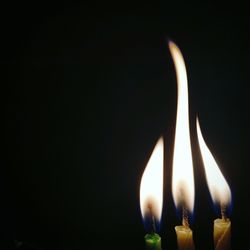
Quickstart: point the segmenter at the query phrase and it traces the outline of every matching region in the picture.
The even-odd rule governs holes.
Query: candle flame
[[[202,135],[199,123],[198,118],[197,118],[196,122],[198,138],[200,148],[203,161],[203,163],[205,170],[206,178],[208,185],[210,193],[212,197],[214,203],[218,203],[222,206],[225,206],[231,203],[231,192],[229,186],[226,181],[217,164],[212,154],[206,144]]]
[[[178,97],[177,108],[176,126],[175,137],[174,150],[173,163],[172,186],[172,191],[174,199],[175,205],[177,207],[181,206],[187,209],[191,212],[193,211],[194,203],[194,186],[193,167],[191,147],[190,136],[189,121],[188,84],[187,80],[186,69],[183,57],[180,50],[174,43],[170,41],[169,43],[169,47],[174,63],[176,72],[177,80]]]
[[[163,138],[161,137],[158,141],[154,149],[145,169],[141,179],[140,190],[140,202],[141,212],[144,219],[147,216],[155,217],[153,218],[160,222],[161,217],[163,202]]]

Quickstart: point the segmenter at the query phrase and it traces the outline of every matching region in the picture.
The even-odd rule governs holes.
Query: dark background
[[[21,249],[27,247],[50,249],[144,249],[143,239],[145,232],[141,218],[139,204],[139,191],[140,179],[151,152],[160,134],[165,136],[165,166],[164,205],[161,232],[163,249],[177,249],[174,226],[181,223],[174,208],[171,192],[171,173],[176,111],[176,84],[174,68],[167,46],[167,39],[172,38],[182,50],[186,62],[189,82],[191,136],[193,147],[196,197],[192,228],[197,249],[212,249],[212,223],[217,216],[209,195],[200,158],[195,129],[195,115],[199,114],[201,127],[206,141],[217,160],[233,192],[232,221],[232,249],[248,249],[250,244],[248,239],[250,207],[249,198],[249,178],[250,172],[248,146],[250,134],[249,129],[249,71],[250,25],[247,6],[243,3],[222,5],[213,4],[191,5],[179,2],[175,4],[166,2],[163,6],[148,4],[128,6],[120,2],[113,6],[106,3],[79,4],[66,2],[20,2],[6,2],[1,8],[1,78],[4,126],[2,133],[3,156],[0,177],[0,229],[2,249],[13,249],[15,243]]]

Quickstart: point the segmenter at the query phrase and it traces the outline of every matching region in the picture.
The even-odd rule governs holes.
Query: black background
[[[165,162],[164,205],[161,232],[163,249],[176,249],[175,225],[180,224],[180,219],[176,214],[171,194],[171,175],[176,109],[176,84],[174,68],[167,46],[167,39],[172,38],[182,50],[187,67],[189,83],[191,136],[193,148],[196,196],[192,228],[197,249],[212,249],[212,224],[217,215],[211,202],[202,167],[195,129],[195,115],[199,114],[201,127],[205,138],[232,190],[233,200],[231,217],[232,223],[232,249],[249,249],[248,233],[250,209],[249,196],[249,155],[248,151],[249,135],[249,70],[250,24],[247,7],[244,3],[221,5],[213,4],[193,5],[177,2],[173,4],[166,1],[164,5],[148,4],[133,6],[120,2],[115,5],[104,3],[81,4],[62,2],[6,2],[1,8],[1,78],[4,124],[2,132],[3,157],[0,178],[0,230],[3,249],[11,248],[15,240],[31,246],[46,249],[144,249],[143,239],[145,232],[141,218],[139,204],[139,191],[140,179],[151,152],[159,136],[163,134],[165,141]]]

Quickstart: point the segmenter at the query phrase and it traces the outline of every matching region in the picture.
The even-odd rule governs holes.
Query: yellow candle
[[[193,233],[189,226],[188,217],[188,213],[186,209],[184,208],[183,207],[183,212],[182,225],[180,226],[176,226],[175,229],[177,237],[177,241],[178,249],[181,250],[194,250],[195,248],[193,241]]]
[[[230,220],[225,218],[226,219],[218,219],[214,220],[214,249],[217,250],[228,250],[230,249],[231,237],[231,222]]]
[[[176,226],[175,229],[177,237],[177,241],[178,247],[179,250],[193,250],[195,249],[193,241],[193,233],[191,229],[187,226]]]

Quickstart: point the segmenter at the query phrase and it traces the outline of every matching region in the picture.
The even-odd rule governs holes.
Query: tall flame
[[[145,169],[141,179],[140,190],[140,202],[141,212],[144,219],[148,215],[153,216],[156,220],[160,221],[161,217],[163,202],[163,138],[161,137],[158,141],[154,149]]]
[[[218,203],[223,206],[230,204],[231,200],[231,192],[229,186],[226,181],[219,168],[214,158],[206,144],[203,138],[200,127],[199,122],[197,117],[196,123],[198,138],[200,148],[204,165],[206,177],[210,193],[214,202],[214,203]]]
[[[178,47],[174,43],[170,41],[169,44],[170,51],[173,58],[174,63],[176,72],[177,79],[178,93],[177,112],[176,123],[175,140],[174,147],[173,166],[172,185],[172,191],[176,207],[181,205],[187,209],[191,212],[193,211],[194,203],[194,186],[193,167],[191,147],[190,137],[189,120],[188,85],[185,65],[183,57]]]

